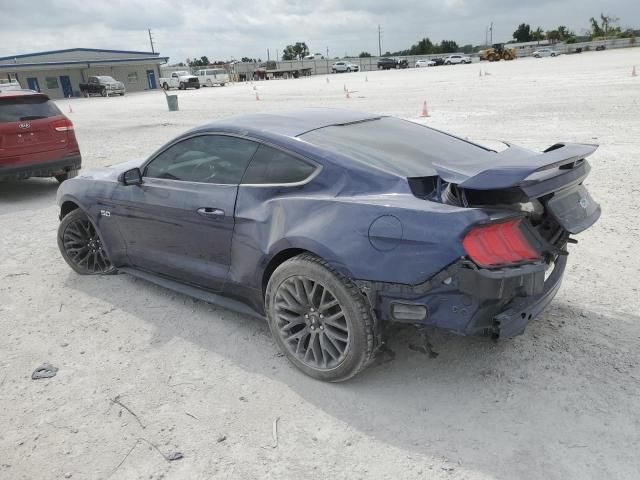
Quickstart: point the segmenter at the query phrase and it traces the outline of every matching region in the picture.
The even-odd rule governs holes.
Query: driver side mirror
[[[120,180],[124,186],[132,185],[140,185],[143,183],[141,170],[137,167],[126,171],[120,176]]]

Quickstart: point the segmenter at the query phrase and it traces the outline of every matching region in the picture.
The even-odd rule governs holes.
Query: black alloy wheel
[[[103,246],[102,240],[94,225],[83,211],[77,209],[68,214],[61,222],[58,231],[58,245],[63,257],[72,269],[81,274],[93,275],[114,273],[115,269],[111,263]]]

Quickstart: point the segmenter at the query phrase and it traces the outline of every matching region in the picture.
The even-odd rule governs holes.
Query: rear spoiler
[[[526,181],[534,174],[567,165],[566,171],[570,171],[575,163],[590,155],[597,149],[598,145],[571,143],[560,143],[552,146],[541,153],[535,153],[529,150],[514,146],[493,155],[489,164],[483,165],[479,163],[469,164],[452,168],[436,163],[433,166],[444,181],[458,184],[461,188],[481,190],[489,190],[528,186],[535,191],[536,180]],[[584,177],[588,172],[588,165],[585,165]]]

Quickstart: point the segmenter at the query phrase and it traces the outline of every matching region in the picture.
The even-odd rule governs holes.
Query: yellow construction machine
[[[514,60],[516,57],[516,52],[514,48],[505,48],[504,44],[495,44],[490,48],[488,48],[482,51],[480,56],[480,60],[484,60],[492,62],[502,60]]]

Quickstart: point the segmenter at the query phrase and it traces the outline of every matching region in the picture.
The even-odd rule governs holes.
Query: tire
[[[104,88],[102,88],[100,92],[100,94],[102,97],[106,97],[107,93],[106,89]]]
[[[76,177],[78,174],[78,170],[72,170],[60,175],[55,175],[55,179],[60,183],[61,183],[69,179]]]
[[[181,83],[180,81],[178,89],[180,90],[184,90],[185,89],[185,85],[182,81]]]
[[[162,88],[166,91],[170,90],[169,89],[169,85],[165,82],[164,84],[163,82]]]
[[[58,228],[57,243],[63,258],[74,271],[82,275],[96,275],[116,273],[116,269],[109,260],[106,252],[103,248],[102,240],[93,223],[82,210],[76,209],[63,218]]]
[[[365,298],[352,281],[331,268],[326,262],[310,254],[303,254],[285,261],[274,271],[268,283],[265,296],[265,308],[270,329],[275,340],[281,350],[296,367],[309,376],[323,381],[338,382],[350,379],[369,365],[373,359],[376,342],[376,330],[370,308]]]
[[[195,85],[195,89],[200,89],[200,85],[196,86]]]
[[[347,70],[347,73],[351,73],[351,68],[347,68],[346,72]]]
[[[123,96],[126,94],[124,93],[119,94],[122,96]]]
[[[213,85],[210,79],[207,79],[206,82],[205,86],[204,84],[203,86],[213,87]]]
[[[383,68],[383,66],[379,65],[378,66],[378,70],[382,70]]]

